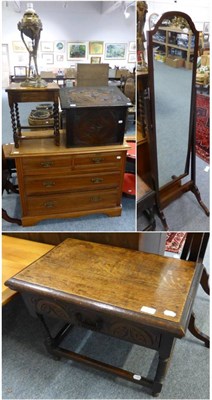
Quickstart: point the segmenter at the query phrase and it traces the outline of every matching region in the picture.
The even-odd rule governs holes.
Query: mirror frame
[[[195,136],[196,126],[196,74],[199,40],[199,34],[190,16],[180,11],[169,11],[162,14],[152,30],[147,31],[147,50],[148,58],[149,80],[149,92],[146,101],[149,105],[150,112],[147,117],[148,123],[148,130],[151,166],[152,170],[151,172],[154,189],[156,193],[156,205],[159,216],[166,230],[168,228],[165,217],[162,211],[169,203],[179,197],[184,193],[191,190],[194,194],[207,215],[209,215],[209,212],[207,208],[202,202],[198,188],[196,186],[196,157],[195,144],[196,140]],[[184,172],[179,176],[174,178],[168,183],[159,188],[158,166],[157,145],[155,98],[154,79],[153,36],[161,25],[163,20],[168,19],[172,19],[175,17],[180,17],[185,19],[188,23],[195,39],[194,54],[191,87],[189,128],[188,137],[188,142],[187,153]],[[182,184],[181,180],[190,174],[190,180],[184,184]]]
[[[165,187],[170,185],[172,182],[180,180],[189,174],[190,156],[190,151],[192,148],[192,137],[194,132],[195,124],[195,113],[196,91],[195,87],[196,73],[197,62],[198,46],[199,33],[196,29],[193,22],[190,17],[186,14],[182,12],[171,11],[163,14],[157,22],[155,26],[152,30],[147,32],[148,59],[150,79],[149,89],[150,89],[151,115],[151,121],[152,125],[151,130],[155,138],[154,144],[157,146],[157,137],[156,121],[155,100],[154,77],[153,41],[153,37],[156,32],[161,25],[161,22],[166,19],[171,19],[175,17],[181,17],[185,19],[189,24],[195,38],[194,57],[192,72],[191,92],[190,113],[189,124],[188,141],[188,145],[187,154],[184,173],[177,177],[172,180],[168,183],[159,188],[159,190]],[[158,173],[158,164],[157,147],[156,148],[157,170]],[[158,183],[159,186],[159,180]]]

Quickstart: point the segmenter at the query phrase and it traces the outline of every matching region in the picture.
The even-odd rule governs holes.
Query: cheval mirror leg
[[[200,192],[198,188],[194,183],[193,186],[191,188],[192,193],[194,194],[198,202],[204,211],[207,216],[210,216],[210,212],[209,210],[203,202],[201,198]]]
[[[198,259],[203,262],[204,257],[208,242],[209,238],[209,233],[188,233],[184,247],[182,252],[181,259],[193,261],[197,261]],[[205,334],[199,330],[195,324],[196,317],[194,312],[192,312],[188,328],[192,335],[205,343],[205,345],[208,349],[210,346],[210,337]],[[200,282],[201,285],[206,294],[210,295],[209,280],[209,274],[204,266]]]
[[[188,329],[192,335],[196,337],[198,339],[204,342],[205,343],[205,347],[209,348],[210,346],[210,340],[209,336],[205,334],[198,329],[195,324],[195,318],[196,320],[195,314],[196,313],[192,312],[189,324]]]

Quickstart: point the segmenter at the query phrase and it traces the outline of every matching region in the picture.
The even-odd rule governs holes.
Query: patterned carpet
[[[196,154],[201,158],[208,163],[209,163],[209,128],[210,102],[209,97],[198,93],[197,95],[196,104]]]
[[[171,232],[167,233],[165,250],[168,252],[179,253],[180,253],[184,245],[186,237],[187,234],[184,232],[180,232],[170,233]]]

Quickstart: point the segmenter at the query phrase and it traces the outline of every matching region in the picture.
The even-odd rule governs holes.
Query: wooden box
[[[172,67],[177,68],[185,67],[184,66],[185,62],[184,59],[174,56],[169,55],[166,59],[166,64],[167,64]]]
[[[132,105],[129,98],[128,98],[116,87],[103,86],[101,87],[84,87],[61,88],[60,93],[61,107],[63,111],[63,124],[66,134],[66,146],[69,147],[75,146],[79,147],[84,146],[100,146],[116,144],[122,144],[125,131],[128,107]]]

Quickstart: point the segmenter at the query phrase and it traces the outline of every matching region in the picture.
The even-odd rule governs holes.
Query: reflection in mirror
[[[191,102],[192,76],[192,71],[188,67],[193,55],[195,42],[193,34],[190,28],[186,27],[187,21],[182,19],[182,29],[179,25],[175,26],[176,17],[171,20],[163,20],[153,37],[154,82],[155,88],[155,107],[157,143],[158,167],[158,172],[159,188],[170,182],[174,177],[178,177],[185,173],[189,135],[189,125]]]

